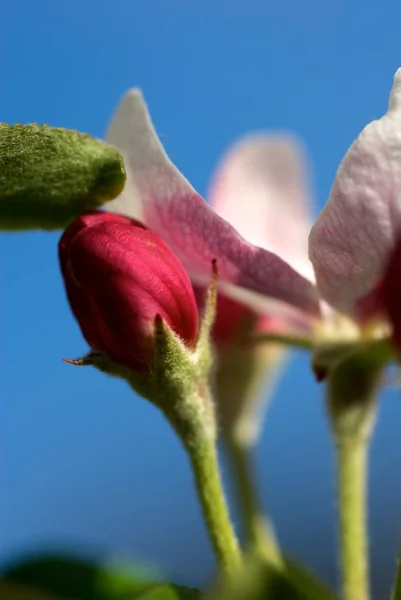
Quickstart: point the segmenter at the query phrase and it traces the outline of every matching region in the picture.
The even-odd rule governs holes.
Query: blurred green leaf
[[[97,208],[120,193],[125,183],[125,174],[122,156],[116,149],[102,141],[76,131],[35,124],[10,126],[0,122],[0,229],[15,230],[36,228],[47,229],[56,229],[63,228],[81,213]]]
[[[54,594],[61,598],[79,598],[79,600],[120,600],[153,583],[155,579],[150,572],[139,567],[127,569],[116,566],[97,564],[88,560],[65,556],[42,555],[35,557],[27,558],[16,563],[3,570],[2,579],[9,582],[22,584]]]
[[[57,597],[51,594],[33,589],[28,588],[25,586],[21,586],[0,581],[0,596],[1,600],[57,600]],[[69,600],[78,600],[74,598]]]
[[[205,597],[197,590],[166,583],[160,583],[157,575],[149,570],[136,566],[125,567],[106,565],[99,565],[91,561],[65,556],[42,555],[38,557],[28,558],[6,568],[2,578],[5,582],[24,585],[49,594],[54,594],[54,598],[66,600],[194,600],[201,600]],[[43,600],[53,600],[53,596],[48,598],[44,596]],[[42,600],[39,595],[37,600]]]
[[[150,586],[134,595],[131,600],[202,600],[206,598],[201,592],[195,589],[165,583],[161,583]]]

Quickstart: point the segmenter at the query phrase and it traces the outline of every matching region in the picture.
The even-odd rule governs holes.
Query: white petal
[[[309,242],[309,251],[321,294],[331,305],[343,312],[354,315],[358,301],[367,295],[379,281],[401,224],[401,68],[395,75],[387,113],[380,119],[369,124],[350,147],[340,166],[328,201],[311,232]]]
[[[125,215],[142,221],[146,220],[144,213],[146,203],[163,197],[166,202],[177,195],[195,193],[191,185],[169,159],[155,132],[146,104],[139,89],[132,89],[125,94],[109,126],[106,138],[108,142],[118,148],[124,156],[127,175],[126,185],[121,195],[116,199],[104,206],[108,210]]]

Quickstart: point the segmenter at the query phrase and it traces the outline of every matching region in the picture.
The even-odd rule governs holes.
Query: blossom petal
[[[106,205],[107,210],[119,213],[135,219],[146,221],[145,211],[153,205],[161,200],[168,205],[176,197],[186,196],[195,192],[190,184],[169,159],[154,130],[145,101],[139,89],[132,89],[125,94],[109,126],[107,133],[107,141],[119,149],[124,156],[127,175],[125,188],[119,197]]]
[[[288,133],[274,134],[261,134],[250,135],[242,139],[230,149],[222,161],[212,182],[209,196],[214,210],[236,228],[245,239],[254,244],[274,252],[283,258],[299,272],[313,279],[313,269],[308,257],[308,236],[312,225],[311,206],[311,195],[309,191],[308,163],[303,146],[296,137]]]
[[[309,254],[314,267],[319,289],[322,295],[332,306],[347,314],[354,315],[360,300],[364,298],[378,285],[401,224],[401,68],[395,75],[387,113],[381,118],[367,125],[349,149],[338,170],[329,200],[312,229],[309,240]]]
[[[171,162],[165,152],[154,129],[141,93],[135,89],[126,94],[110,126],[107,139],[121,151],[125,157],[127,174],[127,185],[122,195],[106,207],[110,210],[142,220],[149,228],[163,237],[184,264],[193,280],[202,284],[210,277],[211,262],[215,257],[218,261],[220,279],[280,300],[310,314],[318,314],[319,310],[316,291],[313,285],[277,255],[255,246],[244,240],[230,224],[215,213],[197,193]]]

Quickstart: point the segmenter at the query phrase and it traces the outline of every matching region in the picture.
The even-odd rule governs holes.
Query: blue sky
[[[3,0],[0,28],[1,76],[0,119],[9,123],[33,121],[74,128],[102,137],[109,118],[123,92],[132,85],[142,87],[158,131],[171,157],[200,192],[205,193],[214,166],[225,148],[245,131],[267,129],[291,129],[301,135],[309,148],[314,167],[315,213],[326,200],[340,159],[362,127],[385,110],[394,72],[401,63],[401,5],[395,0],[323,3],[316,0],[269,2],[253,0],[96,0],[62,2]],[[0,556],[2,560],[38,545],[65,544],[90,551],[135,556],[158,566],[182,582],[201,583],[211,572],[213,561],[196,504],[186,457],[158,412],[119,383],[88,369],[76,370],[62,363],[60,357],[80,355],[86,347],[65,301],[56,258],[57,233],[3,234],[0,240],[2,261],[1,471]],[[321,390],[309,373],[307,357],[297,356],[278,388],[256,459],[265,503],[269,503],[283,545],[333,581],[335,540],[332,458]],[[370,502],[376,589],[390,585],[401,517],[401,481],[399,477],[401,414],[399,395],[391,391],[383,394],[379,424],[373,445]]]

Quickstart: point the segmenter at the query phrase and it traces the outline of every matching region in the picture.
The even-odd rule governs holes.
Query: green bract
[[[19,124],[10,126],[1,122],[0,127],[0,229],[16,230],[36,228],[47,229],[56,229],[63,228],[81,213],[97,208],[107,201],[113,199],[122,191],[125,180],[125,174],[122,156],[116,149],[102,141],[76,131],[36,124],[24,125]]]

